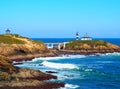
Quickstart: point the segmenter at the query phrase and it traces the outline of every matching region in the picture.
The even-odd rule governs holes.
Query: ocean
[[[108,53],[104,54],[94,55],[84,56],[86,55],[63,55],[56,57],[49,57],[41,58],[43,57],[33,59],[32,61],[26,61],[28,62],[23,61],[23,64],[15,65],[21,68],[29,68],[43,71],[44,72],[48,71],[52,71],[56,72],[51,74],[58,76],[58,80],[48,80],[51,81],[60,82],[64,82],[66,83],[65,88],[59,88],[62,89],[120,89],[120,53]],[[72,38],[37,38],[33,38],[33,40],[41,40],[44,42],[64,42],[72,40],[75,40]],[[101,40],[104,40],[111,43],[116,44],[120,46],[120,39],[114,38],[101,38]],[[42,65],[44,66],[41,66]]]

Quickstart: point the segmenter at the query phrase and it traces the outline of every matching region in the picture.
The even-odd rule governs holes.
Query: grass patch
[[[9,35],[0,35],[0,43],[9,44],[24,44],[24,41],[23,41],[13,38],[13,36],[18,37],[20,36],[16,34],[11,34]]]
[[[85,44],[89,45],[90,47],[99,46],[103,46],[107,47],[107,42],[100,40],[86,40],[88,41],[80,40],[74,40],[76,41],[71,41],[68,43],[66,45],[67,48],[73,48],[73,50],[76,46],[80,47],[78,46],[83,46]]]

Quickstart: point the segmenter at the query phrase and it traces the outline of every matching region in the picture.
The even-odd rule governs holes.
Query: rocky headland
[[[15,34],[7,34],[5,35],[0,35],[0,89],[50,89],[64,87],[65,84],[64,83],[50,82],[45,82],[44,80],[54,79],[58,79],[56,78],[58,77],[50,74],[47,74],[37,70],[29,69],[21,69],[12,65],[12,62],[15,61],[23,61],[31,60],[33,58],[38,57],[55,56],[56,56],[56,54],[47,49],[43,42],[34,41],[29,39],[30,38],[23,37],[19,35]]]
[[[99,53],[109,53],[120,52],[120,46],[118,46],[114,44],[108,43],[110,42],[106,42],[102,40],[85,40],[87,41],[83,40],[74,40],[76,41],[71,41],[66,44],[66,48],[62,50],[57,51],[59,55],[60,54],[76,54],[89,55]],[[61,47],[62,49],[62,46]]]
[[[28,60],[32,59],[36,57],[42,57],[51,56],[55,56],[57,55],[49,50],[48,49],[44,44],[43,42],[39,41],[34,41],[28,38],[20,36],[21,35],[13,34],[7,34],[5,35],[0,35],[0,55],[2,55],[8,57],[9,59],[18,61],[18,60],[22,61],[20,60]]]

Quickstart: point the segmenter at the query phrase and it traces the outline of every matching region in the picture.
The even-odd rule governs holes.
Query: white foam
[[[18,64],[13,66],[24,67],[37,67],[35,66],[40,67],[35,64]]]
[[[60,55],[62,56],[52,57],[44,57],[34,58],[32,61],[45,60],[54,60],[65,59],[78,58],[83,58],[87,56],[84,55]]]
[[[118,52],[113,52],[115,53],[111,53],[99,54],[102,56],[120,56],[120,53]]]
[[[78,66],[77,66],[73,64],[66,64],[56,63],[45,61],[41,63],[43,64],[43,65],[47,67],[58,69],[79,69]]]
[[[61,89],[75,89],[80,87],[81,86],[69,84],[65,84],[65,87],[63,88],[58,88]]]
[[[91,69],[85,69],[86,72],[90,72],[94,70]]]

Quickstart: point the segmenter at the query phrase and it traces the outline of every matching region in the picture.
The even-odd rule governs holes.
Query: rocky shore
[[[23,55],[25,54],[21,55],[23,54],[17,55],[8,56],[9,59],[13,61],[19,62],[20,61],[30,61],[35,58],[42,57],[52,57],[57,56],[59,55],[55,52],[49,51],[50,52],[46,52],[41,54],[35,53],[37,54],[29,54]]]
[[[50,74],[46,74],[42,72],[37,70],[27,69],[22,69],[15,67],[12,65],[12,61],[11,61],[7,58],[3,56],[0,56],[0,89],[50,89],[64,87],[65,84],[64,83],[48,82],[43,81],[43,80],[56,79],[57,79],[57,76],[55,76]]]
[[[65,83],[50,82],[46,82],[43,80],[56,79],[57,79],[57,76],[51,75],[52,71],[48,71],[45,73],[42,72],[37,70],[29,69],[21,69],[14,66],[12,64],[13,61],[18,61],[16,62],[23,61],[29,61],[33,59],[33,58],[44,57],[52,57],[57,56],[61,54],[76,54],[89,55],[99,53],[107,53],[120,52],[120,47],[116,45],[105,42],[100,40],[96,41],[72,41],[67,43],[65,49],[62,49],[62,44],[61,46],[61,50],[57,50],[55,49],[49,50],[45,45],[43,42],[34,41],[28,38],[15,34],[9,34],[5,35],[0,35],[0,74],[0,89],[51,89],[63,87],[65,86]],[[49,74],[46,74],[47,73]]]
[[[120,52],[120,48],[119,50],[65,50],[55,51],[59,54],[74,54],[87,55],[96,55],[98,53],[104,54],[105,53],[109,53]]]
[[[31,60],[36,57],[57,56],[56,55],[56,54],[47,49],[43,42],[34,41],[29,39],[30,38],[23,37],[19,35],[15,34],[9,34],[5,35],[0,35],[0,69],[0,89],[50,89],[64,87],[65,85],[65,83],[49,82],[45,82],[44,80],[54,79],[58,79],[56,78],[58,77],[50,74],[47,74],[37,70],[29,69],[21,69],[14,66],[12,64],[13,61],[24,61]]]

